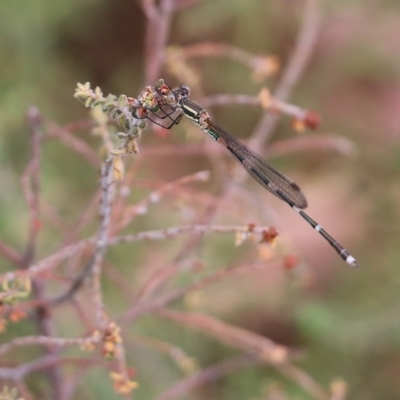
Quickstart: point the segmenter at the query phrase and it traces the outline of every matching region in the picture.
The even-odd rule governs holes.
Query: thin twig
[[[148,19],[148,24],[146,29],[145,48],[145,82],[150,83],[155,82],[160,74],[160,72],[164,58],[165,49],[168,41],[173,14],[176,9],[176,0],[161,0],[158,9],[155,6],[153,1],[149,0],[143,0],[142,5]]]
[[[55,124],[54,122],[48,121],[49,129],[46,135],[46,138],[56,138],[63,143],[68,147],[72,149],[78,154],[82,156],[84,160],[90,163],[97,168],[99,166],[101,159],[96,151],[95,151],[86,143],[81,139],[77,137],[72,134],[73,130],[71,129],[70,124],[66,126],[62,127]],[[85,128],[93,127],[93,122],[85,124]],[[75,129],[81,128],[79,124]]]
[[[201,171],[191,175],[185,176],[174,181],[166,183],[158,189],[153,191],[144,199],[138,203],[132,206],[125,208],[122,218],[118,223],[114,224],[113,229],[113,234],[118,232],[128,225],[135,216],[140,215],[146,212],[148,208],[151,203],[156,203],[160,201],[161,197],[165,196],[165,194],[176,191],[180,186],[186,185],[190,183],[197,182],[203,182],[209,179],[209,171]]]
[[[210,366],[201,370],[196,373],[177,381],[170,387],[154,399],[157,400],[172,400],[183,397],[188,397],[196,389],[207,384],[217,381],[231,374],[236,371],[246,368],[263,364],[263,361],[251,354],[241,354],[241,355],[233,357]]]
[[[106,321],[104,315],[100,281],[101,275],[101,269],[100,265],[103,260],[108,244],[108,231],[110,224],[111,207],[114,196],[114,192],[112,182],[112,155],[103,164],[101,176],[101,182],[102,194],[100,208],[101,223],[98,230],[96,239],[87,239],[85,242],[91,241],[95,243],[93,253],[82,271],[74,280],[70,287],[63,293],[52,300],[52,304],[59,304],[71,298],[80,288],[86,278],[93,274],[93,298],[96,308],[96,316],[97,326],[104,329],[106,325]]]
[[[223,226],[201,225],[186,225],[151,231],[145,231],[134,234],[117,237],[109,239],[106,243],[107,247],[119,244],[147,240],[157,241],[175,237],[185,235],[189,232],[200,233],[211,233],[228,234],[233,233],[250,234],[249,226]],[[0,275],[0,281],[12,281],[16,279],[20,276],[27,276],[32,277],[56,267],[58,263],[72,255],[76,256],[77,253],[80,252],[88,246],[92,246],[96,238],[88,238],[66,247],[53,254],[39,262],[33,265],[23,273],[19,272],[11,271]],[[260,227],[256,226],[251,228],[251,234],[261,234],[271,228],[268,227]]]
[[[19,267],[22,267],[23,259],[22,255],[15,249],[9,245],[4,242],[0,240],[0,253],[2,257],[8,260],[15,265]]]
[[[302,120],[304,119],[309,111],[300,107],[284,102],[272,96],[268,96],[268,101],[266,105],[261,95],[257,96],[223,94],[219,95],[209,96],[199,100],[199,104],[205,107],[217,105],[229,105],[236,104],[258,106],[277,112],[289,115],[297,119]]]
[[[300,153],[315,151],[319,152],[322,151],[333,151],[348,156],[354,155],[355,149],[353,142],[341,136],[330,135],[326,134],[314,134],[312,135],[308,135],[300,136],[278,141],[270,144],[268,147],[266,155],[275,157],[300,152]]]
[[[267,157],[276,157],[284,155],[288,155],[298,153],[304,153],[316,150],[321,151],[330,151],[349,156],[354,155],[356,150],[353,142],[346,138],[338,135],[323,133],[317,134],[296,136],[286,139],[275,141],[267,146],[265,153]],[[183,144],[178,147],[175,145],[154,146],[142,148],[148,156],[157,157],[167,155],[173,155],[182,153],[186,156],[201,155],[209,154],[211,151],[215,154],[228,157],[229,153],[221,146],[214,146],[208,149],[197,144]],[[243,140],[244,145],[248,142]],[[139,185],[141,182],[137,182]]]
[[[79,252],[83,250],[87,245],[93,243],[93,238],[89,239],[86,239],[64,248],[52,254],[41,261],[33,265],[23,272],[19,271],[10,271],[1,275],[0,276],[0,281],[12,281],[23,275],[24,276],[32,277],[46,271],[50,270],[58,265],[58,263],[74,254],[75,255]]]
[[[158,12],[158,11],[154,0],[140,0],[140,4],[142,8],[142,9],[146,16],[148,20],[154,20],[159,17]]]
[[[111,209],[114,196],[113,181],[112,157],[109,157],[103,164],[101,176],[101,180],[102,196],[100,208],[101,223],[97,235],[93,257],[93,261],[92,265],[88,267],[88,274],[93,273],[93,297],[96,313],[96,320],[99,327],[105,328],[107,322],[104,315],[101,285],[101,265],[107,248],[108,234],[110,223]]]
[[[12,350],[19,347],[29,346],[41,344],[55,347],[78,346],[87,345],[92,343],[94,344],[99,342],[99,338],[94,337],[80,338],[60,338],[44,336],[27,336],[23,337],[19,337],[12,340],[7,343],[0,346],[0,355],[3,355]]]
[[[182,325],[199,330],[204,334],[212,337],[224,344],[247,351],[254,352],[265,362],[271,365],[287,377],[294,381],[310,394],[315,400],[329,400],[329,395],[317,383],[311,376],[302,370],[296,367],[289,362],[289,352],[287,348],[281,345],[276,344],[271,340],[255,333],[223,322],[213,317],[206,315],[194,313],[185,313],[168,309],[163,309],[156,312],[160,316],[176,322]]]
[[[263,356],[265,360],[276,361],[282,362],[286,360],[288,355],[288,348],[277,344],[268,338],[251,331],[226,323],[214,317],[203,314],[188,312],[182,312],[165,308],[156,311],[157,315],[176,322],[190,328],[199,330],[206,335],[214,338],[225,344],[245,351],[254,352]]]
[[[41,117],[38,109],[34,107],[30,107],[28,111],[28,121],[31,138],[31,159],[21,178],[21,183],[30,214],[30,224],[27,244],[22,265],[22,269],[27,269],[32,263],[35,257],[38,237],[41,227],[40,207],[39,203],[40,193],[40,172],[41,150],[42,137],[41,130]],[[48,337],[54,336],[54,329],[53,322],[49,316],[50,310],[46,303],[45,283],[41,278],[32,279],[32,291],[34,299],[38,301],[38,305],[36,309],[35,317],[40,333]],[[61,369],[58,367],[46,371],[47,377],[51,386],[53,397],[59,397],[62,392],[63,382]],[[45,343],[43,347],[47,354],[57,356],[57,350]]]
[[[186,373],[192,373],[196,368],[196,364],[194,359],[184,352],[184,350],[180,347],[166,342],[156,338],[144,336],[138,336],[136,335],[129,340],[135,345],[143,345],[155,350],[165,355],[171,359],[180,369]]]
[[[39,201],[40,189],[40,157],[41,133],[40,129],[41,119],[38,108],[30,107],[28,111],[28,121],[31,138],[31,160],[23,173],[21,179],[21,184],[30,215],[30,222],[27,245],[24,254],[24,268],[27,268],[31,263],[35,256],[36,248],[36,244],[41,223],[40,220]]]
[[[63,358],[56,355],[46,355],[35,360],[27,363],[22,364],[16,367],[0,367],[0,378],[6,380],[18,381],[22,381],[24,377],[32,373],[55,366],[60,364],[67,365],[65,364],[82,365],[101,365],[102,360],[97,358],[83,359],[82,357],[78,358],[65,357]]]
[[[306,0],[303,16],[303,24],[300,32],[298,36],[296,46],[292,55],[285,69],[273,95],[277,99],[281,101],[286,102],[298,81],[299,81],[305,70],[314,49],[317,40],[319,29],[319,0]],[[280,114],[266,112],[258,124],[251,136],[251,140],[249,146],[255,148],[260,148],[262,143],[269,139],[280,118]]]
[[[178,0],[177,8],[182,9],[192,6],[203,0]]]
[[[185,287],[167,293],[143,303],[139,300],[135,306],[121,315],[119,319],[123,323],[134,320],[140,316],[157,310],[165,307],[172,302],[186,295],[191,292],[200,290],[229,276],[260,270],[266,268],[270,268],[274,265],[277,265],[277,261],[267,263],[265,262],[261,262],[224,268],[213,273],[201,280],[195,282]]]
[[[108,246],[125,243],[147,240],[163,240],[185,235],[190,232],[191,233],[203,234],[208,233],[229,234],[233,233],[238,234],[249,235],[250,238],[253,235],[260,235],[272,228],[253,226],[223,226],[201,225],[186,225],[182,226],[172,227],[163,230],[145,231],[134,234],[126,235],[109,239],[107,243]]]
[[[241,63],[251,69],[257,75],[264,78],[273,75],[277,72],[279,63],[276,57],[265,55],[254,55],[236,46],[225,43],[207,42],[184,46],[178,50],[182,58],[205,57],[225,57]]]

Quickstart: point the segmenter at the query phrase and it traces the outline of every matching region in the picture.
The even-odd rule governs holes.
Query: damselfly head
[[[189,97],[190,93],[190,88],[187,86],[181,86],[181,87],[175,90],[174,89],[174,94],[178,101],[181,102],[182,100],[186,100]]]
[[[190,90],[189,86],[184,85],[183,84],[180,88],[182,95],[187,96],[187,98],[190,94]]]

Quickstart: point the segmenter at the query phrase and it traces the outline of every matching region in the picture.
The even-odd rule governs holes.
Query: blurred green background
[[[326,388],[335,377],[342,377],[349,385],[349,400],[400,399],[400,347],[400,228],[399,224],[400,176],[400,3],[396,1],[351,1],[321,2],[321,28],[316,47],[305,74],[292,94],[290,102],[304,108],[317,110],[323,119],[319,132],[340,134],[354,142],[355,152],[350,156],[324,151],[307,151],[271,159],[272,163],[290,176],[301,186],[309,201],[309,213],[346,246],[357,259],[361,267],[357,272],[349,269],[312,229],[286,206],[248,180],[243,186],[259,195],[259,204],[231,221],[226,215],[219,220],[226,224],[246,224],[251,221],[276,226],[288,248],[301,256],[303,267],[312,272],[312,283],[305,283],[292,271],[232,280],[208,291],[201,310],[265,335],[278,342],[304,350],[305,355],[298,364]],[[36,105],[45,119],[63,125],[87,117],[87,110],[73,96],[76,83],[89,81],[104,92],[136,96],[145,85],[143,52],[146,21],[136,2],[79,0],[65,1],[4,1],[0,1],[0,233],[2,240],[22,250],[26,240],[28,214],[20,187],[20,176],[29,158],[29,137],[25,116],[29,105]],[[227,42],[250,52],[278,55],[284,66],[296,44],[304,3],[293,0],[204,0],[179,12],[174,19],[169,44],[182,45],[206,41]],[[98,186],[98,170],[54,139],[44,143],[42,183],[43,207],[54,211],[71,226]],[[286,387],[288,398],[308,399],[304,392],[269,370],[259,368],[234,374],[205,393],[197,393],[195,399],[267,399],[269,383],[278,381]],[[246,68],[227,59],[196,59],[196,67],[205,94],[234,93],[257,94],[262,86],[252,81]],[[180,375],[160,354],[136,344],[130,347],[129,364],[137,368],[140,387],[135,393],[136,399],[150,399]],[[188,353],[199,359],[202,366],[217,361],[227,354],[208,339],[149,317],[140,321],[135,332],[185,344]],[[205,157],[149,156],[141,161],[138,179],[171,180],[198,170],[213,168]],[[247,139],[262,111],[248,107],[234,106],[214,108],[215,119],[239,138]],[[204,258],[216,268],[242,261],[256,250],[232,250],[233,240],[208,240]],[[111,249],[116,266],[120,259],[134,288],[140,284],[134,280],[141,274],[130,270],[130,256],[145,269],[146,251],[157,252],[157,244],[134,245],[125,256]],[[177,224],[177,208],[169,205],[176,212],[166,216],[162,209],[143,217],[131,231],[159,229]],[[146,157],[146,148],[185,142],[181,127],[162,137],[146,132],[140,142],[143,150],[137,157]],[[56,249],[63,237],[50,217],[44,223],[38,259]],[[111,389],[91,374],[82,386],[86,398],[114,398]],[[283,117],[274,136],[274,142],[294,135],[288,117]],[[112,284],[108,283],[106,289],[111,310],[123,308]],[[98,150],[100,142],[83,130],[78,135]],[[78,334],[59,317],[59,334]],[[268,208],[267,218],[259,212],[260,204]],[[12,266],[0,260],[1,273]],[[168,254],[173,254],[176,242],[162,245],[171,247]],[[214,190],[219,184],[214,176],[210,189]],[[264,82],[273,90],[277,80]],[[132,199],[140,199],[143,194],[139,189]],[[94,234],[93,225],[85,234]]]

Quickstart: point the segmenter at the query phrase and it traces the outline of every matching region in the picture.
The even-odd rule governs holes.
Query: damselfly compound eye
[[[187,97],[190,95],[190,88],[187,86],[181,86],[179,90],[182,96]]]

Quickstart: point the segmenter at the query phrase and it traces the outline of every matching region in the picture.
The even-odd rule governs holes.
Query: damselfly
[[[243,144],[235,137],[218,126],[211,120],[206,110],[189,99],[190,90],[186,85],[174,90],[164,83],[155,88],[159,96],[158,102],[160,103],[163,114],[156,114],[158,118],[168,118],[172,121],[170,125],[164,127],[168,129],[179,122],[184,114],[191,121],[212,138],[227,148],[251,176],[267,190],[285,202],[307,221],[335,250],[345,262],[354,267],[359,267],[356,259],[337,241],[331,236],[315,221],[302,210],[307,207],[307,201],[297,184],[281,173],[276,170],[272,167],[252,150]],[[174,112],[178,110],[182,111],[177,117],[173,118]],[[162,106],[168,106],[172,111],[168,113]]]

